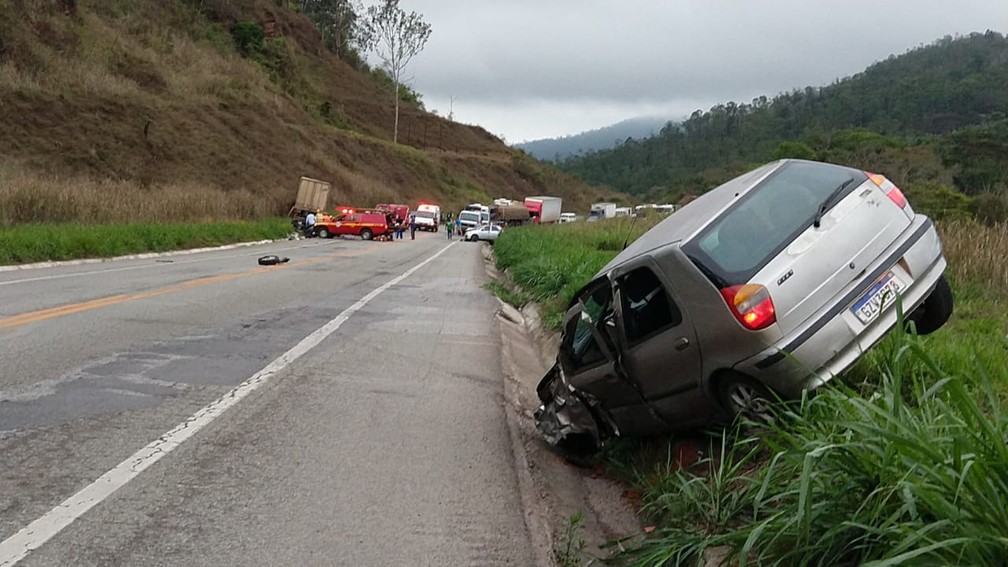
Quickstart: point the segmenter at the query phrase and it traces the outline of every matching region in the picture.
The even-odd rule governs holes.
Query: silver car
[[[464,235],[465,240],[475,242],[480,240],[485,241],[494,242],[502,231],[502,226],[495,224],[484,224],[477,227],[467,230]]]
[[[565,316],[557,362],[537,386],[542,405],[536,413],[537,427],[549,443],[577,447],[596,447],[608,437],[651,434],[699,426],[759,411],[773,397],[797,398],[845,371],[897,324],[896,304],[900,302],[919,333],[930,333],[943,325],[952,312],[952,294],[943,275],[946,265],[932,220],[914,212],[901,191],[883,176],[841,166],[798,160],[772,162],[723,184],[675,212],[620,253],[575,295]]]

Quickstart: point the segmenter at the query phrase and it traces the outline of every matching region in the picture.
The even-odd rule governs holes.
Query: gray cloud
[[[762,94],[772,95],[795,88],[824,85],[864,69],[869,64],[948,35],[994,30],[1008,32],[1008,1],[1002,0],[786,0],[623,0],[506,0],[462,3],[446,0],[403,0],[403,8],[420,12],[434,29],[429,42],[407,71],[428,107],[446,116],[451,105],[456,121],[479,124],[512,142],[575,133],[635,116],[658,115],[674,119],[728,100],[747,101]]]

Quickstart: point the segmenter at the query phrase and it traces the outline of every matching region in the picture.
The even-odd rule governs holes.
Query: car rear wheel
[[[757,423],[768,424],[774,423],[775,417],[772,406],[775,397],[768,388],[759,382],[747,376],[736,373],[731,373],[722,377],[718,383],[718,391],[720,402],[732,419],[736,419],[741,416]]]
[[[941,275],[935,287],[925,300],[908,318],[914,325],[919,335],[927,335],[937,330],[946,323],[953,311],[953,297],[951,289],[944,275]]]
[[[361,231],[361,236],[363,240],[372,240],[373,236],[373,234],[369,229],[365,229]]]
[[[330,234],[326,228],[320,228],[317,234],[319,238],[329,238]]]

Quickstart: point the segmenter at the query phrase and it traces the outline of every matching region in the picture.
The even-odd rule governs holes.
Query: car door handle
[[[684,337],[681,337],[675,341],[673,345],[676,351],[682,351],[689,347],[690,342],[688,338]]]

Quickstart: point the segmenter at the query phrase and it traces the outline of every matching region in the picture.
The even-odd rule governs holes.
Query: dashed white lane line
[[[373,290],[255,374],[143,448],[66,500],[4,541],[0,542],[0,567],[13,566],[77,519],[184,442],[251,393],[265,384],[276,374],[315,347],[337,330],[354,313],[361,309],[376,297],[422,268],[448,250],[454,243],[447,246],[395,278]]]

